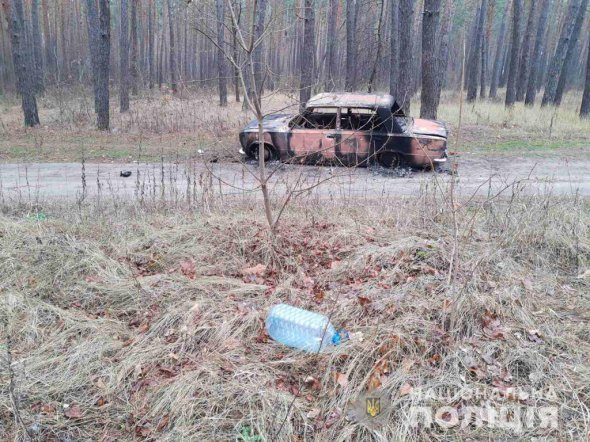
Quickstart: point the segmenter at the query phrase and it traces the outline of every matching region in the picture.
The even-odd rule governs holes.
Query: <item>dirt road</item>
[[[86,197],[109,195],[120,197],[131,197],[143,194],[183,196],[190,192],[206,189],[225,195],[256,194],[257,182],[253,175],[257,173],[257,164],[222,163],[110,164],[86,164],[83,172],[81,163],[0,163],[0,191],[4,202],[17,200],[74,199],[81,196],[85,189]],[[494,192],[516,182],[523,187],[522,191],[531,194],[550,191],[558,195],[578,194],[590,196],[590,160],[581,153],[568,157],[546,156],[531,157],[465,155],[457,159],[458,169],[457,192],[465,196]],[[429,185],[445,186],[451,177],[447,174],[416,171],[394,171],[361,168],[357,169],[271,164],[268,171],[273,172],[270,182],[271,190],[277,195],[283,195],[286,189],[309,189],[310,193],[323,198],[350,197],[366,198],[399,195],[409,196],[416,195]],[[120,171],[131,171],[131,177],[120,177]]]

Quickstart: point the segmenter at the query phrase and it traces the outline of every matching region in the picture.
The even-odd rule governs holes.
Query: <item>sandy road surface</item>
[[[184,164],[85,164],[86,196],[109,195],[120,197],[132,197],[140,192],[162,195],[162,182],[165,195],[183,196],[188,191],[198,191],[207,186],[224,195],[256,194],[257,183],[252,174],[257,172],[256,164],[222,163],[206,164],[200,163]],[[578,192],[582,195],[590,196],[590,159],[586,158],[584,152],[569,157],[559,156],[518,157],[510,156],[497,156],[487,157],[480,155],[464,156],[458,159],[458,178],[457,191],[466,197],[475,193],[483,195],[518,181],[525,186],[523,191],[532,194],[551,190],[554,194],[566,195]],[[365,198],[400,195],[411,196],[417,194],[428,185],[433,185],[435,177],[442,186],[449,181],[449,174],[413,171],[406,174],[376,169],[307,166],[271,164],[268,170],[275,171],[270,182],[271,190],[281,196],[287,188],[293,189],[312,188],[311,192],[320,197],[354,197]],[[0,191],[5,202],[20,199],[74,199],[82,195],[82,167],[80,163],[0,163]],[[119,176],[122,170],[132,171],[131,177],[126,178]]]

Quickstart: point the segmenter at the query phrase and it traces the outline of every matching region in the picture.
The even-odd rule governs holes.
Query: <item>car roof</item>
[[[307,108],[324,107],[352,107],[375,108],[380,107],[391,108],[394,102],[394,100],[392,96],[388,94],[376,94],[354,93],[321,93],[314,96],[308,101],[306,106]]]

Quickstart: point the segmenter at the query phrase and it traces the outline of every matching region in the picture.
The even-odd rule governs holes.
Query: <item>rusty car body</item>
[[[404,115],[400,107],[391,95],[348,93],[322,93],[311,98],[306,105],[304,111],[298,114],[275,114],[265,117],[263,121],[264,160],[279,160],[283,162],[313,164],[335,164],[347,166],[367,166],[377,163],[385,167],[396,167],[404,165],[416,167],[433,167],[447,161],[447,130],[444,124],[435,120],[415,119]],[[258,137],[258,121],[254,120],[240,132],[241,153],[250,158],[258,159],[259,148]]]

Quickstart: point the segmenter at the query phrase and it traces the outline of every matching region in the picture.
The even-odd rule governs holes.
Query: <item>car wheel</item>
[[[401,166],[403,162],[400,154],[395,152],[388,151],[378,154],[378,161],[380,165],[386,168],[396,168]]]
[[[269,145],[265,144],[264,147],[264,161],[266,162],[270,161],[274,159],[274,154],[272,149]],[[254,144],[251,149],[254,158],[257,162],[259,159],[259,148],[258,144]]]

